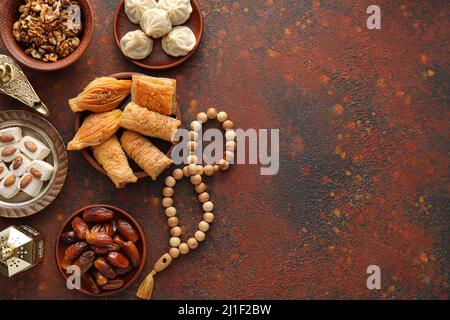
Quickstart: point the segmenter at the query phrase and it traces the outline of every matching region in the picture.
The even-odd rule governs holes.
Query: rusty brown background
[[[377,1],[382,11],[382,30],[372,32],[366,28],[366,8],[374,1],[304,1],[270,0],[246,1],[200,0],[205,19],[204,38],[198,51],[188,63],[167,72],[146,72],[151,75],[175,77],[179,82],[179,99],[186,122],[192,120],[197,112],[213,105],[228,112],[238,128],[279,128],[281,138],[281,166],[278,176],[261,177],[258,166],[237,166],[209,180],[218,218],[200,248],[177,261],[156,279],[155,299],[232,299],[255,298],[295,299],[360,298],[365,299],[448,298],[449,246],[448,173],[449,73],[449,5],[447,1]],[[90,297],[67,290],[56,266],[54,254],[55,238],[63,220],[77,208],[94,203],[105,203],[118,206],[132,213],[144,227],[148,242],[147,270],[168,247],[168,228],[159,200],[164,178],[156,182],[142,181],[123,190],[115,190],[109,180],[92,169],[77,152],[69,152],[69,175],[62,193],[50,207],[35,216],[17,221],[0,219],[0,229],[14,223],[27,223],[46,234],[47,253],[44,263],[13,279],[0,278],[0,299],[81,299]],[[74,96],[94,77],[124,71],[141,71],[122,56],[113,39],[113,14],[119,1],[92,1],[95,12],[95,34],[92,43],[80,61],[66,70],[47,74],[27,70],[27,75],[52,112],[50,119],[67,142],[74,134],[73,117],[66,100]],[[192,187],[184,181],[175,198],[182,222],[191,233],[201,213]],[[366,287],[366,269],[372,263],[382,268],[382,290],[369,291]],[[0,96],[0,110],[22,108],[18,102]],[[110,299],[134,299],[137,284]]]

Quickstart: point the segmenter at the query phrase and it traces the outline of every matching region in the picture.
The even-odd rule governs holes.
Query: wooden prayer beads
[[[164,270],[176,259],[181,255],[185,255],[198,247],[201,242],[205,241],[208,230],[215,217],[213,213],[214,205],[210,198],[210,194],[207,191],[208,187],[203,180],[203,176],[211,177],[220,170],[225,171],[230,167],[229,163],[234,157],[236,146],[236,135],[233,122],[229,120],[228,114],[224,111],[219,112],[214,108],[209,108],[206,113],[202,112],[198,113],[196,119],[191,122],[189,136],[190,140],[188,144],[191,153],[187,158],[187,165],[181,169],[177,168],[165,180],[165,186],[162,192],[163,196],[162,203],[167,219],[167,224],[170,229],[169,250],[158,261],[151,272],[141,284],[137,293],[137,297],[150,300],[154,285],[154,276],[159,272]],[[203,220],[199,222],[197,230],[186,242],[182,242],[180,237],[182,233],[182,229],[179,225],[179,221],[173,199],[176,183],[184,178],[189,178],[198,195],[198,199],[203,209]],[[195,152],[199,144],[199,132],[203,124],[210,120],[216,119],[220,123],[225,131],[226,145],[225,158],[220,160],[215,165],[208,164],[204,166],[198,164],[198,159]]]

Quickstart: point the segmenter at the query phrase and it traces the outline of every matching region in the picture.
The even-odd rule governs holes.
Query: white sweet
[[[190,0],[159,0],[158,5],[159,8],[167,11],[173,25],[180,25],[186,22],[189,18],[193,10],[191,5]]]
[[[30,169],[31,164],[31,160],[29,158],[24,155],[19,155],[19,156],[15,158],[14,160],[10,165],[10,172],[14,174],[15,176],[20,177]],[[16,169],[12,168],[14,167],[14,163],[16,160],[16,159],[20,157],[22,161],[22,162],[20,166]]]
[[[13,140],[8,142],[2,143],[0,140],[0,146],[2,146],[12,144],[17,144],[22,138],[22,129],[18,127],[13,127],[1,130],[0,131],[0,137],[1,137],[5,135],[10,135],[15,139]]]
[[[121,45],[121,49],[124,55],[132,59],[143,59],[149,56],[152,51],[153,47],[153,40],[146,35],[142,30],[136,30],[127,33],[121,40],[120,45]]]
[[[187,27],[183,26],[179,26],[172,29],[170,33],[162,39],[162,46],[165,52],[170,55],[175,57],[184,56],[193,50],[196,44],[196,38],[193,32]]]
[[[20,191],[19,186],[19,178],[15,177],[15,180],[13,184],[9,186],[5,186],[4,184],[7,179],[11,176],[15,176],[10,172],[0,183],[0,194],[3,198],[8,199],[10,199],[14,197]]]
[[[157,2],[154,0],[125,0],[125,12],[128,18],[131,22],[135,24],[139,24],[143,13],[148,9],[157,8],[158,6]]]
[[[31,162],[30,171],[29,169],[30,172],[32,168],[36,169],[41,173],[41,177],[40,179],[41,181],[45,181],[49,180],[52,176],[54,169],[54,167],[48,163],[40,160],[34,160]]]
[[[10,144],[12,145],[7,145],[0,148],[0,160],[4,162],[8,163],[12,161],[19,155],[20,155],[19,145],[17,144]],[[14,148],[15,150],[13,153],[7,156],[4,156],[2,155],[5,148]]]
[[[43,183],[42,181],[33,177],[32,176],[32,180],[29,183],[25,188],[20,188],[20,189],[31,197],[36,197],[42,189]],[[20,180],[19,185],[20,187],[20,182],[30,174],[26,174]]]
[[[24,136],[26,137],[23,137],[19,144],[20,151],[33,160],[37,159],[38,160],[44,160],[50,153],[50,149],[44,144],[40,141],[33,137],[29,136]],[[26,146],[26,142],[31,142],[35,144],[37,148],[35,152],[30,151]]]
[[[0,161],[0,180],[7,176],[9,174],[9,170],[4,162]]]
[[[155,38],[159,38],[165,35],[170,32],[172,28],[172,24],[167,12],[165,10],[154,8],[145,11],[142,16],[140,23],[142,30],[149,36]]]

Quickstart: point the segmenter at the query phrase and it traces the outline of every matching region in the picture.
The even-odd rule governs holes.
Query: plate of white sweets
[[[64,144],[60,136],[54,127],[44,119],[30,112],[13,110],[0,112],[0,216],[4,217],[17,218],[31,215],[42,210],[54,200],[62,188],[67,174],[67,156]]]

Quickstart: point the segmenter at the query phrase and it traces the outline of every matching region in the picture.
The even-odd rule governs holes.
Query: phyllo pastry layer
[[[117,188],[123,188],[128,183],[133,183],[138,180],[129,165],[127,157],[119,142],[117,137],[114,135],[98,146],[93,147],[93,153],[95,158],[104,169]]]
[[[129,156],[155,181],[159,175],[174,162],[169,158],[143,136],[133,131],[125,131],[120,139],[122,147]]]

